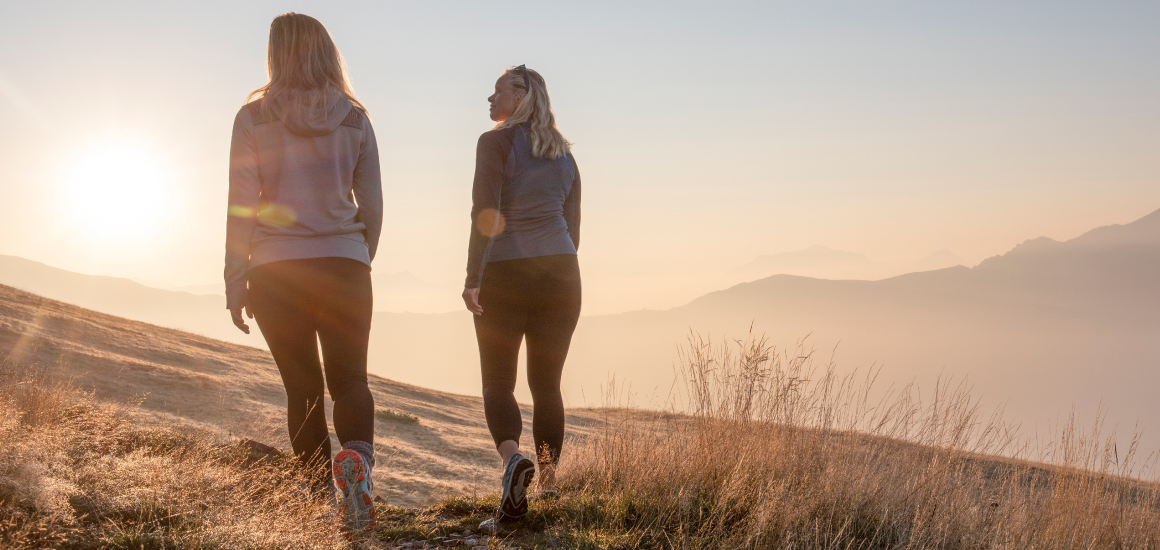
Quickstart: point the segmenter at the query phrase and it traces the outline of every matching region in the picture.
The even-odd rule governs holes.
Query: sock
[[[345,442],[342,448],[357,451],[370,468],[374,468],[375,462],[374,449],[372,444],[361,440],[353,440]]]

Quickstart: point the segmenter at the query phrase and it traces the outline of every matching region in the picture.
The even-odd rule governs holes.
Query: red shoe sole
[[[336,454],[332,463],[336,487],[345,494],[340,509],[340,517],[347,517],[347,507],[356,504],[346,498],[346,494],[361,487],[365,487],[364,483],[366,469],[362,457],[356,451],[345,449]],[[350,497],[361,499],[366,517],[367,522],[360,528],[358,533],[353,532],[344,525],[339,528],[348,540],[353,540],[357,536],[364,536],[375,527],[377,512],[372,496],[365,490],[356,495]],[[345,462],[349,472],[343,468]],[[348,483],[348,475],[353,483]]]

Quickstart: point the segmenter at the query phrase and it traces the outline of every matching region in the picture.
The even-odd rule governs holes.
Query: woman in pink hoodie
[[[268,51],[269,82],[252,93],[235,118],[231,145],[225,269],[227,304],[236,327],[249,334],[242,311],[255,319],[277,364],[287,393],[288,425],[293,450],[316,483],[319,493],[333,495],[332,472],[342,493],[341,510],[348,535],[361,534],[373,526],[375,516],[370,475],[374,462],[374,401],[367,382],[367,353],[372,307],[370,267],[378,245],[383,211],[378,152],[374,132],[364,107],[353,96],[340,53],[322,24],[309,16],[287,12],[271,23]],[[333,424],[342,449],[331,459],[330,437],[324,411],[323,389],[328,389],[333,402]]]

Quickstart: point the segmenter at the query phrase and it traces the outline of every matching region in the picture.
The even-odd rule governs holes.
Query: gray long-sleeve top
[[[473,188],[472,226],[469,245],[465,288],[477,288],[481,285],[483,268],[489,262],[562,254],[577,254],[580,238],[580,219],[581,183],[579,171],[571,152],[557,159],[533,158],[524,125],[490,130],[480,136],[477,146],[476,167]]]
[[[247,270],[262,264],[282,260],[324,257],[344,257],[370,264],[375,256],[382,227],[383,207],[378,148],[368,115],[340,94],[332,93],[325,108],[302,109],[291,94],[264,111],[265,98],[245,105],[239,111],[234,122],[230,156],[229,193],[224,277],[229,310],[242,307],[247,301]]]

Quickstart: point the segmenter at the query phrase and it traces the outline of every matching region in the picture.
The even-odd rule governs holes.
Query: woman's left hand
[[[462,297],[468,310],[477,316],[482,315],[483,309],[479,302],[479,288],[465,288],[462,294]]]
[[[246,334],[250,334],[250,330],[243,317],[243,308],[239,308],[230,310],[233,322],[237,328]],[[247,306],[244,306],[245,313],[251,320],[254,317]]]

